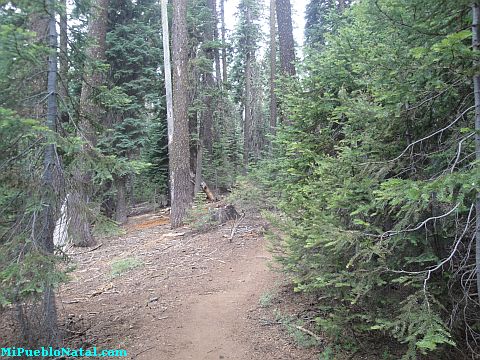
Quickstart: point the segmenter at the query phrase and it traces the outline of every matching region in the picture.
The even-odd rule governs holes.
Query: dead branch
[[[202,181],[201,184],[200,184],[203,191],[206,195],[208,200],[214,202],[217,200],[215,195],[213,193],[209,188],[205,181]]]
[[[92,248],[85,251],[73,254],[71,255],[79,255],[91,252],[96,250],[102,246],[103,246],[103,243],[101,243]]]
[[[297,325],[294,326],[294,327],[299,330],[303,332],[304,332],[317,340],[317,341],[321,342],[324,340],[321,337],[309,330]]]
[[[403,233],[416,231],[417,230],[426,225],[429,221],[436,220],[443,218],[449,215],[456,210],[460,203],[457,203],[453,208],[446,213],[441,215],[428,218],[414,228],[410,229],[405,229],[397,231],[387,231],[380,236],[380,238],[389,237]]]
[[[230,243],[231,241],[232,243],[235,232],[239,225],[246,216],[245,212],[243,211],[241,216],[237,218],[234,222],[229,239]]]
[[[395,273],[399,273],[411,275],[415,275],[426,274],[424,282],[424,290],[426,290],[426,284],[430,278],[432,273],[436,271],[452,259],[458,248],[461,241],[467,232],[471,221],[471,216],[474,208],[475,208],[473,203],[470,208],[469,214],[466,223],[466,225],[461,235],[457,238],[453,248],[449,256],[442,261],[433,268],[420,271],[410,272],[412,271],[392,271]]]
[[[398,160],[411,148],[417,144],[429,139],[430,138],[434,136],[442,133],[453,126],[455,124],[461,119],[462,119],[465,114],[473,109],[476,106],[470,106],[470,107],[463,111],[458,117],[445,127],[438,130],[429,135],[426,136],[413,142],[406,147],[398,156],[393,159],[384,161],[376,161],[363,163],[366,164],[378,164],[394,162]]]

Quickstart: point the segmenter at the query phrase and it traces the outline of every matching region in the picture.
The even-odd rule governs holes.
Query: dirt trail
[[[58,300],[65,327],[70,335],[67,345],[108,349],[122,348],[128,350],[128,359],[177,360],[202,360],[225,359],[240,360],[273,359],[315,359],[314,350],[298,349],[273,317],[272,309],[260,306],[259,300],[265,293],[279,291],[281,278],[266,267],[270,257],[265,248],[261,220],[257,218],[248,219],[238,229],[232,243],[227,239],[231,229],[228,224],[203,234],[195,234],[185,228],[172,233],[163,217],[149,215],[133,219],[126,229],[126,235],[105,240],[101,247],[91,252],[81,251],[72,257],[77,266],[72,275],[73,280],[60,289]],[[112,271],[119,262],[131,264],[131,269],[114,276]],[[283,300],[278,298],[274,301],[280,306]]]
[[[192,295],[189,299],[190,308],[182,316],[180,320],[182,327],[177,335],[177,339],[187,339],[186,346],[175,355],[174,359],[182,360],[187,359],[223,359],[242,360],[255,358],[248,343],[248,336],[255,336],[249,327],[246,319],[247,311],[258,305],[258,300],[273,279],[273,274],[267,270],[266,263],[267,255],[258,242],[259,248],[253,248],[245,255],[240,257],[225,271],[219,270],[212,282],[213,288],[220,289],[213,293],[208,293],[204,296]]]

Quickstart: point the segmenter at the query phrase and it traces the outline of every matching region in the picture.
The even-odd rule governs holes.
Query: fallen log
[[[204,180],[200,184],[203,191],[206,195],[208,200],[214,202],[218,199],[216,197],[214,194],[210,189]]]

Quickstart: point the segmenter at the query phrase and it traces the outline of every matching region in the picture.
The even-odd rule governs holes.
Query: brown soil
[[[72,258],[77,269],[71,273],[72,281],[59,289],[57,301],[68,337],[67,344],[72,347],[122,348],[127,350],[129,359],[181,360],[226,359],[244,360],[269,359],[317,359],[318,348],[303,349],[299,347],[275,318],[274,308],[284,311],[298,300],[284,298],[294,296],[284,283],[282,276],[269,270],[270,255],[265,249],[261,219],[248,217],[237,229],[233,241],[229,241],[231,224],[217,227],[207,233],[197,234],[186,228],[170,231],[165,214],[140,216],[130,220],[126,227],[126,235],[103,240],[102,246],[92,251],[77,248]],[[112,265],[117,266],[119,259],[135,267],[116,276],[112,276]],[[260,304],[260,299],[267,294],[272,294],[271,299]]]

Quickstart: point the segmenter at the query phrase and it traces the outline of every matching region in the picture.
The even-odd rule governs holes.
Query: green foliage
[[[270,292],[266,292],[260,297],[259,302],[261,307],[267,307],[271,306],[277,295],[273,292],[269,291]]]
[[[113,277],[117,277],[129,271],[139,267],[143,264],[142,263],[141,261],[135,258],[129,257],[125,258],[116,260],[112,262],[111,267],[111,276]]]
[[[318,345],[318,340],[311,336],[305,332],[299,329],[299,327],[303,328],[304,324],[301,320],[295,319],[295,317],[283,314],[276,310],[276,320],[284,326],[289,336],[293,338],[297,346],[304,348],[309,348]]]
[[[311,20],[321,27],[321,38],[313,34],[299,83],[289,84],[289,91],[279,95],[281,104],[286,104],[293,125],[283,127],[276,136],[274,159],[259,165],[250,181],[261,192],[268,191],[268,205],[273,211],[266,216],[274,226],[269,236],[276,259],[293,278],[296,290],[320,293],[318,326],[335,341],[345,347],[352,343],[346,329],[363,338],[386,335],[405,345],[405,358],[411,358],[431,352],[438,354],[464,337],[463,328],[479,323],[478,309],[473,299],[476,289],[461,287],[462,276],[469,277],[474,265],[468,251],[474,228],[468,214],[479,188],[479,169],[473,158],[471,76],[472,53],[470,47],[468,4],[464,3],[404,0],[367,1],[353,3],[340,17],[335,13],[323,23],[319,20]],[[431,273],[427,273],[455,250],[451,262]],[[458,305],[466,309],[466,317],[454,312]],[[477,334],[469,334],[466,341],[478,339]],[[329,2],[311,2],[325,6]]]
[[[76,148],[77,139],[68,139],[60,129],[60,120],[54,125],[58,131],[50,131],[44,125],[47,114],[47,71],[49,50],[47,46],[47,6],[43,1],[0,1],[0,207],[0,306],[15,307],[19,313],[18,329],[24,331],[28,327],[33,331],[52,333],[53,329],[35,328],[37,321],[45,317],[52,321],[56,321],[55,313],[39,305],[51,296],[44,291],[54,289],[60,284],[67,281],[66,270],[62,263],[69,259],[54,254],[52,245],[53,225],[50,221],[58,218],[60,199],[65,196],[64,189],[65,179],[61,170],[64,154],[67,161]],[[46,145],[55,152],[55,165],[48,168],[45,153]]]
[[[106,237],[123,235],[127,232],[120,227],[118,223],[107,217],[101,214],[98,214],[95,220],[93,231],[94,236],[99,237]]]
[[[192,206],[187,212],[186,218],[186,222],[193,230],[201,232],[207,231],[219,223],[214,220],[208,206],[207,206],[203,192],[198,192],[194,198],[194,202]]]
[[[43,293],[45,288],[54,288],[68,279],[66,274],[57,270],[57,265],[60,260],[52,255],[46,255],[39,251],[33,249],[27,244],[20,256],[20,261],[12,262],[9,258],[15,251],[15,247],[3,247],[2,255],[0,257],[0,308],[4,306],[16,303],[20,301],[30,301],[38,299]]]

